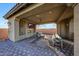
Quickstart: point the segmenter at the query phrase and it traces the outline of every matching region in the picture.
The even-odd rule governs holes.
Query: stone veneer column
[[[10,22],[9,27],[9,39],[14,42],[19,40],[19,20],[15,19],[11,19],[10,21],[9,19],[9,24]]]
[[[74,54],[75,56],[79,56],[79,4],[77,4],[74,8]]]

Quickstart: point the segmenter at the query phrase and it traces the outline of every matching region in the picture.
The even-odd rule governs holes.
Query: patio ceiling
[[[24,19],[30,22],[32,22],[36,24],[48,23],[57,22],[57,21],[62,19],[71,17],[73,14],[72,15],[73,11],[71,10],[74,10],[70,7],[69,7],[65,4],[61,4],[55,3],[57,4],[44,4],[32,10],[17,17],[17,18],[22,19]],[[62,16],[64,17],[61,17]]]

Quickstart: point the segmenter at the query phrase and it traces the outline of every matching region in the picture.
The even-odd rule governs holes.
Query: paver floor
[[[37,43],[30,43],[28,39],[26,39],[16,42],[15,43],[9,40],[2,42],[1,40],[0,45],[0,56],[55,56],[56,55],[50,48],[46,47],[42,48],[44,47],[41,47],[37,46]]]

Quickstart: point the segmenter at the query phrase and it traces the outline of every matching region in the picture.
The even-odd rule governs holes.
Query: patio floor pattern
[[[1,40],[0,45],[0,56],[55,56],[57,55],[53,52],[55,51],[53,51],[48,47],[41,47],[36,44],[38,43],[31,43],[30,44],[29,39],[25,39],[17,42],[13,42],[9,40],[4,41],[2,42]],[[40,42],[40,44],[41,44],[41,43]]]

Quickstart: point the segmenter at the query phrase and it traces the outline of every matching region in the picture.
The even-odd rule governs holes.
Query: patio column
[[[74,54],[75,56],[79,56],[79,4],[77,4],[74,8]]]
[[[14,42],[19,40],[19,19],[13,19],[9,20],[9,39]]]
[[[58,23],[57,26],[57,31],[58,35],[59,35],[64,38],[65,38],[66,35],[65,30],[66,30],[65,23],[62,21]]]
[[[60,32],[61,28],[61,27],[60,23],[57,23],[57,34],[60,35],[61,33],[60,34],[61,30]]]

